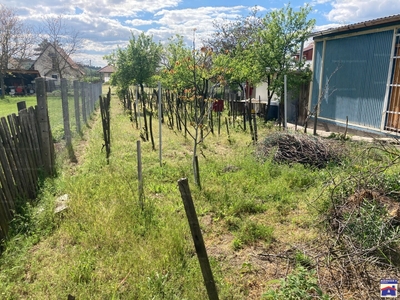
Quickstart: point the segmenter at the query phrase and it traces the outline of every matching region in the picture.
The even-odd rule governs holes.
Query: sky
[[[255,1],[223,0],[0,0],[0,3],[10,8],[15,8],[18,16],[28,24],[38,26],[43,23],[43,17],[47,16],[54,17],[61,15],[70,30],[78,31],[82,42],[82,47],[72,58],[77,62],[94,66],[103,67],[108,63],[102,58],[119,48],[125,48],[132,34],[136,36],[142,32],[152,35],[154,41],[164,43],[171,37],[177,34],[184,36],[186,41],[198,45],[214,31],[213,22],[223,22],[227,20],[234,20],[241,16],[247,16],[253,7],[257,6],[261,17],[272,10],[284,7],[290,1],[264,0]],[[295,9],[307,3],[311,5],[312,11],[308,17],[316,19],[316,31],[388,16],[400,13],[399,0],[313,0],[306,2],[299,0],[291,0],[290,5]]]

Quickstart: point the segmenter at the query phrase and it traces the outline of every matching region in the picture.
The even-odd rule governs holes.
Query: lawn
[[[64,125],[62,107],[61,96],[53,95],[49,94],[47,99],[48,105],[49,115],[53,136],[54,141],[59,142],[64,138]],[[12,97],[6,96],[5,100],[0,100],[0,117],[5,117],[13,113],[18,114],[17,103],[21,101],[26,101],[26,107],[29,107],[37,105],[36,96],[32,96]],[[68,100],[69,114],[70,126],[72,134],[76,133],[76,122],[75,117],[74,98],[69,95]],[[83,118],[81,114],[80,122],[83,124]]]

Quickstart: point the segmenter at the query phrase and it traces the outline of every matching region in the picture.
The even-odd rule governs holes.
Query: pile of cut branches
[[[274,161],[281,163],[299,163],[316,167],[321,168],[325,167],[330,162],[339,162],[342,152],[341,148],[335,147],[332,142],[318,137],[300,133],[280,132],[274,132],[258,143],[256,154],[258,158],[263,159],[273,155]]]

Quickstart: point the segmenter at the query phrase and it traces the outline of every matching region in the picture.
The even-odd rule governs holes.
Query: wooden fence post
[[[318,109],[319,105],[317,103],[316,108],[314,116],[314,122],[313,135],[317,135],[317,131],[318,119]]]
[[[228,120],[226,116],[225,119],[225,121],[227,133],[227,134],[229,138],[230,133],[229,132]]]
[[[67,79],[63,78],[61,80],[61,90],[62,106],[63,118],[64,130],[64,134],[66,142],[66,146],[69,147],[72,145],[71,131],[70,128],[69,112],[68,103],[68,86]]]
[[[76,127],[76,131],[79,133],[81,130],[80,118],[79,99],[79,82],[78,80],[74,80],[73,82],[74,94],[74,99],[75,113]]]
[[[41,144],[42,147],[41,152],[42,159],[44,170],[47,175],[52,175],[54,171],[54,147],[52,137],[51,130],[48,113],[47,97],[46,84],[45,78],[36,78],[35,80],[37,103],[37,114]]]
[[[254,119],[253,117],[254,124],[253,128],[254,136],[254,142],[255,144],[258,140],[257,125],[257,116],[258,115],[254,114]]]
[[[101,97],[103,96],[99,95],[100,111],[102,122],[103,132],[104,142],[104,146],[106,149],[106,154],[107,164],[109,164],[109,158],[111,149],[110,148],[110,105],[111,93],[110,90],[106,97]]]
[[[18,112],[21,110],[26,109],[26,102],[24,101],[19,101],[21,102],[17,102],[17,108]]]
[[[183,202],[189,224],[195,248],[198,258],[204,281],[207,290],[208,296],[210,300],[218,300],[218,295],[212,272],[206,250],[198,219],[193,202],[190,191],[187,178],[183,178],[178,181],[179,188]]]

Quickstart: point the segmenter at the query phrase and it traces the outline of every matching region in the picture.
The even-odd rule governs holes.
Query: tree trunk
[[[248,117],[250,132],[251,135],[253,140],[254,140],[253,130],[252,117],[252,107],[251,96],[249,99],[249,104],[247,113]]]
[[[269,74],[267,78],[268,88],[267,92],[268,98],[268,100],[267,105],[265,111],[264,120],[265,124],[268,120],[268,116],[270,108],[272,96],[273,95],[269,89],[269,87],[271,79],[270,75]]]
[[[149,121],[150,131],[150,135],[152,146],[152,150],[155,151],[155,144],[153,135],[152,122],[153,110],[152,97],[150,100],[150,110]],[[155,93],[156,95],[157,97],[157,93]]]
[[[199,172],[199,168],[197,158],[197,149],[198,141],[197,143],[199,133],[198,132],[198,126],[195,131],[195,135],[193,151],[192,163],[193,165],[193,172],[195,184],[199,187],[201,186],[200,183]]]
[[[144,92],[144,88],[143,84],[140,84],[141,90],[141,94],[143,109],[144,125],[146,141],[148,141],[149,140],[148,127],[146,113],[146,99]]]
[[[4,77],[3,73],[0,73],[0,82],[1,94],[0,98],[3,99],[5,98],[5,88]]]

